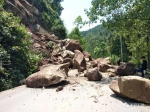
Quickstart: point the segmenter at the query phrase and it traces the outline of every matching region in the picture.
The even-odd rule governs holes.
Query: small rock
[[[88,79],[90,81],[100,81],[102,79],[102,75],[98,70],[97,68],[93,68],[86,71],[88,72],[85,73],[85,77],[86,75]]]
[[[98,103],[98,101],[96,100],[93,102]]]
[[[41,89],[44,90],[46,88],[44,87]]]
[[[56,92],[58,92],[62,90],[63,90],[63,86],[59,86],[58,88],[57,86]]]
[[[116,75],[112,73],[112,74],[109,75],[109,77],[115,77]]]

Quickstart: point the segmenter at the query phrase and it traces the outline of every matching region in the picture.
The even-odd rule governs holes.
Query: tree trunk
[[[150,50],[149,45],[149,38],[148,35],[146,39],[147,41],[147,56],[148,64],[148,68],[150,68],[150,63],[149,65],[150,59],[150,52],[149,48]]]

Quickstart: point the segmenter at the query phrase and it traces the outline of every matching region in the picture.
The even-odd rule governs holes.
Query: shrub
[[[119,57],[115,55],[111,55],[110,60],[111,64],[116,64],[117,60]]]
[[[6,11],[1,11],[0,14],[1,18],[0,19],[0,44],[1,42],[0,49],[0,88],[1,86],[0,91],[16,86],[19,84],[19,80],[23,79],[21,78],[26,78],[29,74],[34,73],[37,68],[38,63],[40,59],[40,55],[36,55],[33,51],[32,52],[29,48],[32,43],[30,33],[29,35],[24,25],[22,24],[21,23],[19,18],[13,16],[13,14],[5,12]]]

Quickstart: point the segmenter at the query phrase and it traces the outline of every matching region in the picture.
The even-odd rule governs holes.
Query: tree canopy
[[[102,21],[103,25],[107,27],[112,31],[113,31],[115,35],[119,37],[120,35],[125,40],[128,49],[131,53],[130,57],[133,62],[137,64],[138,62],[136,61],[141,59],[139,58],[143,55],[144,55],[148,57],[148,61],[150,62],[150,52],[149,47],[150,49],[149,42],[149,38],[150,40],[149,34],[149,30],[150,24],[149,26],[150,18],[150,12],[149,14],[150,6],[149,8],[150,2],[147,0],[102,0],[92,0],[91,5],[92,3],[92,7],[88,10],[86,10],[86,13],[90,20],[89,22],[91,23],[102,18],[100,21]]]

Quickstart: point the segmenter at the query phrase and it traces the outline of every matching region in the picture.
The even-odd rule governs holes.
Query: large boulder
[[[65,58],[63,61],[63,63],[70,63],[70,64],[69,68],[73,68],[73,59],[69,58]]]
[[[110,83],[109,88],[117,95],[125,98],[129,98],[123,94],[124,93],[121,93],[118,85],[118,81],[114,80]]]
[[[101,72],[105,72],[109,69],[113,67],[112,66],[107,64],[103,64],[99,63],[98,66],[98,70]]]
[[[116,69],[114,68],[109,68],[111,69],[107,69],[107,71],[105,71],[111,73],[116,74]]]
[[[75,54],[74,53],[74,52],[68,50],[64,50],[61,55],[63,58],[73,58]]]
[[[93,68],[98,66],[98,62],[95,60],[91,61],[90,60],[91,65]]]
[[[97,62],[103,64],[111,64],[109,58],[100,58],[96,59]]]
[[[116,94],[120,96],[130,98],[141,102],[148,103],[150,104],[150,80],[137,76],[122,76],[124,77],[120,77],[119,76],[118,81],[112,81],[109,87],[110,87],[111,90]]]
[[[68,68],[70,64],[68,63],[64,63],[66,64],[56,65],[52,65],[45,68],[40,71],[33,74],[26,78],[26,85],[29,87],[44,87],[49,86],[55,84],[57,84],[61,82],[66,80],[68,73],[69,69]]]
[[[83,50],[83,54],[85,58],[86,59],[88,60],[86,61],[92,61],[92,57],[88,52],[84,51]]]
[[[90,61],[91,63],[91,65],[94,69],[94,67],[98,67],[99,64],[106,64],[106,65],[110,64],[110,62],[109,58],[98,58],[95,60]]]
[[[73,61],[73,69],[78,69],[78,72],[84,72],[82,71],[86,70],[86,62],[83,54],[81,54],[83,53],[78,50],[75,50],[75,55]]]
[[[83,52],[83,50],[81,46],[77,40],[69,40],[66,46],[66,50],[69,50],[73,52],[76,50],[78,50],[82,52]]]
[[[88,78],[89,81],[100,81],[102,78],[102,74],[100,74],[97,68],[91,68],[93,69],[88,69],[85,73],[84,75]]]
[[[136,72],[136,68],[134,64],[132,63],[127,63],[125,64],[124,64],[118,67],[116,72],[119,76],[123,76],[134,75]]]

